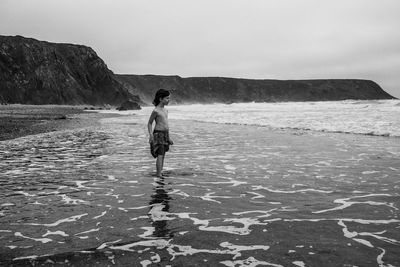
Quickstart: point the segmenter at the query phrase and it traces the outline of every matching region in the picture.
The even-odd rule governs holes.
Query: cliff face
[[[103,60],[97,56],[94,50],[88,47],[79,45],[50,43],[22,37],[0,36],[0,102],[7,103],[42,104],[119,104],[131,98],[130,94],[107,67]]]
[[[18,36],[14,37],[0,36],[0,103],[47,104],[85,104],[100,105],[105,104],[118,105],[128,100],[141,104],[145,103],[151,104],[156,90],[160,88],[173,90],[173,103],[221,103],[243,102],[314,101],[356,99],[389,99],[393,98],[372,81],[364,80],[259,80],[212,77],[204,77],[182,78],[178,76],[140,75],[115,75],[109,70],[104,62],[91,48],[80,45],[50,43]]]
[[[172,90],[174,103],[207,103],[220,102],[224,103],[241,102],[253,102],[304,101],[329,101],[351,99],[358,99],[362,100],[375,99],[393,99],[393,97],[384,91],[379,85],[372,81],[351,79],[345,80],[265,80],[242,79],[215,77],[204,77],[182,78],[178,76],[134,75],[116,75],[129,89],[133,93],[139,95],[144,102],[151,103],[155,93],[158,88],[163,88]]]

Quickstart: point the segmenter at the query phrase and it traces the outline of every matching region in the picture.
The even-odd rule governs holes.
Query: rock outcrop
[[[102,105],[107,104],[118,105],[131,98],[131,94],[126,89],[116,78],[113,72],[109,70],[103,60],[99,58],[95,51],[89,47],[79,45],[51,43],[18,36],[0,36],[0,103],[46,104],[81,104]]]
[[[369,99],[392,99],[394,98],[383,90],[379,85],[372,81],[368,80],[346,79],[304,80],[259,80],[216,77],[202,77],[182,78],[178,76],[136,75],[116,75],[129,89],[133,93],[137,95],[146,103],[151,103],[153,99],[155,92],[158,88],[163,88],[172,90],[173,94],[173,103],[211,103],[258,102],[302,101],[330,101],[352,99],[368,100]]]
[[[136,102],[130,101],[131,100],[127,101],[123,103],[122,103],[120,107],[117,107],[117,110],[121,111],[132,110],[139,110],[141,109],[140,105]]]

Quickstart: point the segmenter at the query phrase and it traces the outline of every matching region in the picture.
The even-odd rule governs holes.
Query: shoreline
[[[30,105],[15,104],[11,105],[0,105],[0,141],[10,140],[26,136],[63,130],[81,128],[98,125],[100,119],[119,116],[118,114],[106,113],[101,113],[83,106],[53,105]]]

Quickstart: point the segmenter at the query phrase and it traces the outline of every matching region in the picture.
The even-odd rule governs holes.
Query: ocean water
[[[358,101],[351,101],[317,102],[296,102],[274,103],[243,103],[227,105],[222,104],[210,105],[195,105],[171,107],[171,118],[209,122],[226,123],[232,123],[248,125],[256,125],[265,126],[273,128],[294,129],[300,129],[318,131],[336,132],[391,136],[400,136],[400,100]]]
[[[254,125],[269,127],[275,129],[299,129],[316,131],[333,132],[400,137],[400,100],[375,100],[369,101],[347,100],[345,101],[313,102],[292,102],[270,103],[241,103],[233,104],[191,105],[171,106],[167,108],[170,110],[170,118],[174,119],[231,124]],[[148,108],[144,108],[140,113],[149,113]]]
[[[165,159],[165,178],[155,177],[155,161],[149,151],[147,123],[152,107],[137,111],[114,112],[127,115],[104,119],[99,126],[41,134],[0,142],[0,266],[7,266],[215,266],[400,266],[399,248],[400,244],[400,140],[397,136],[399,101],[345,101],[337,102],[169,106],[171,134],[174,143]],[[342,131],[356,134],[329,133]]]

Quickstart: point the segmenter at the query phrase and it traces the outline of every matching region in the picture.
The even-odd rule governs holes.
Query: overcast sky
[[[178,75],[182,77],[203,76],[220,76],[241,78],[278,79],[353,78],[374,80],[387,92],[400,98],[400,0],[190,0],[0,0],[0,35],[20,35],[46,41],[82,44],[92,47],[113,72],[120,74],[143,74]]]

